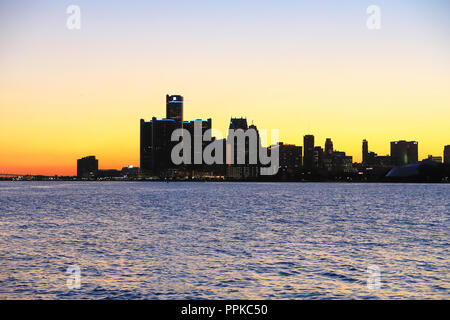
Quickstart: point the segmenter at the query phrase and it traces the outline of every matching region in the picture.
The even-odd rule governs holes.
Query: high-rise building
[[[248,127],[247,118],[240,118],[231,118],[229,128],[231,130],[243,130],[245,135],[243,154],[241,160],[244,163],[239,163],[239,150],[238,146],[239,142],[236,136],[233,137],[227,136],[226,154],[226,160],[227,164],[226,172],[226,176],[231,179],[253,179],[259,177],[260,173],[259,153],[260,149],[260,140],[259,133],[256,126],[252,124]]]
[[[88,178],[93,177],[97,174],[98,170],[98,160],[94,157],[96,156],[88,156],[77,160],[77,177],[80,178]]]
[[[334,151],[333,154],[332,170],[335,174],[344,173],[348,174],[349,173],[353,173],[356,171],[353,167],[353,165],[352,156],[347,156],[344,152]]]
[[[230,156],[230,159],[227,159],[227,163],[229,163],[236,167],[236,166],[243,165],[238,163],[238,153],[237,142],[238,144],[237,138],[233,138],[233,141],[228,135],[227,140],[227,148],[233,148],[233,150],[227,150],[227,157]],[[246,133],[249,128],[246,118],[231,118],[229,128],[229,130],[237,130],[241,129]],[[245,141],[245,163],[243,164],[248,164],[249,154],[249,140],[246,136]],[[257,128],[254,125],[253,129]]]
[[[286,169],[291,173],[300,170],[302,163],[302,147],[294,145],[284,144],[280,141],[279,162],[280,166]]]
[[[444,163],[449,164],[450,164],[450,145],[448,145],[444,147]]]
[[[177,121],[181,123],[183,120],[183,97],[180,95],[166,95],[166,117],[167,119],[171,119]]]
[[[146,175],[150,175],[163,177],[180,176],[188,176],[197,175],[199,169],[203,169],[203,160],[202,156],[204,148],[209,142],[203,140],[203,136],[206,130],[211,128],[211,119],[203,120],[183,121],[183,97],[180,95],[166,95],[166,118],[160,119],[153,117],[151,121],[140,120],[140,172]],[[174,129],[184,128],[191,134],[191,144],[190,149],[191,159],[190,163],[185,163],[181,165],[176,165],[172,162],[171,155],[173,147],[180,141],[171,141],[171,137]],[[194,147],[194,143],[197,139],[195,130],[196,124],[200,124],[201,144],[199,148]],[[202,163],[195,163],[195,157],[202,160]]]
[[[248,119],[240,117],[242,118],[231,118],[230,122],[229,129],[233,129],[235,130],[239,129],[246,130],[248,129],[248,125],[247,120]]]
[[[374,170],[381,171],[385,170],[385,168],[389,168],[393,166],[392,165],[391,156],[387,155],[383,156],[379,156],[377,153],[369,151],[368,146],[368,141],[364,138],[362,145],[362,163],[366,168],[370,166],[370,170]]]
[[[171,141],[171,136],[173,131],[181,126],[181,123],[172,119],[158,119],[154,116],[151,121],[140,120],[140,167],[142,173],[147,174],[157,175],[165,171],[172,166],[170,154],[172,147],[177,143]]]
[[[197,163],[199,159],[202,159],[204,150],[206,146],[211,142],[209,141],[203,141],[203,137],[206,131],[212,128],[212,121],[210,117],[209,119],[205,120],[200,119],[188,121],[184,121],[183,128],[187,130],[191,136],[191,163],[195,169],[200,169],[203,165],[203,160],[202,163]],[[196,124],[202,130],[195,130]],[[197,146],[195,145],[197,140],[202,142]]]
[[[313,167],[317,169],[318,168],[322,169],[321,168],[323,167],[324,151],[321,146],[317,146],[315,147],[314,148],[314,162]]]
[[[368,141],[365,139],[364,138],[362,145],[362,164],[367,164],[369,150],[368,152]]]
[[[314,136],[312,135],[305,135],[304,137],[304,141],[303,150],[304,154],[303,165],[306,170],[312,170],[314,167]]]
[[[285,144],[282,141],[277,144],[269,147],[271,153],[275,148],[278,148],[279,156],[279,169],[277,174],[279,178],[286,179],[293,179],[298,178],[302,164],[302,147],[300,146]]]
[[[406,141],[403,140],[391,142],[391,158],[393,165],[399,166],[414,163],[418,161],[418,142],[414,141]]]
[[[331,139],[332,138],[327,138],[325,144],[325,156],[329,157],[330,156],[332,155],[333,151],[333,143]]]

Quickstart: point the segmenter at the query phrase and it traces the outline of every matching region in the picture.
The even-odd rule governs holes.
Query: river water
[[[0,182],[0,298],[7,299],[344,299],[450,299],[449,259],[450,209],[450,184],[273,183],[117,182]]]

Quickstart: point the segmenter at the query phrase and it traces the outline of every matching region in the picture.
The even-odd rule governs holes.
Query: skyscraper
[[[314,166],[314,136],[312,135],[305,135],[304,138],[304,144],[303,148],[304,152],[304,160],[303,158],[304,164],[304,168],[307,170],[312,170]]]
[[[354,172],[352,156],[347,156],[344,152],[334,151],[333,153],[332,170],[334,174],[346,173],[350,173]]]
[[[322,147],[318,146],[317,146],[315,147],[314,148],[314,163],[313,167],[317,169],[318,168],[322,168],[323,166],[324,151]]]
[[[252,124],[248,127],[247,118],[231,118],[229,128],[229,130],[244,130],[244,153],[241,159],[244,163],[239,163],[239,151],[238,144],[243,142],[239,142],[236,136],[230,136],[230,131],[227,140],[226,148],[227,148],[226,160],[228,164],[226,171],[226,176],[231,179],[253,179],[258,177],[260,173],[260,167],[258,155],[259,154],[260,140],[259,133],[256,126]],[[252,162],[255,160],[250,156],[256,157],[256,163]]]
[[[330,156],[332,155],[333,151],[333,143],[331,139],[332,138],[327,138],[325,144],[325,156],[329,157]]]
[[[223,176],[224,167],[220,161],[212,165],[206,165],[203,155],[204,149],[216,137],[206,136],[206,132],[211,129],[212,123],[212,119],[204,120],[199,119],[190,121],[182,121],[183,117],[183,97],[180,95],[166,95],[166,118],[162,119],[158,119],[154,117],[149,121],[140,120],[140,173],[146,176],[150,176],[164,178],[183,178],[207,176],[214,174],[218,174]],[[172,159],[172,149],[183,140],[181,155],[185,152],[189,152],[190,158],[187,153],[181,163]],[[184,129],[180,138],[176,141],[172,141],[172,135],[175,129]],[[225,149],[225,140],[221,140],[223,145],[223,149]],[[189,136],[190,140],[190,145],[186,142]]]
[[[229,129],[233,129],[235,130],[239,129],[246,130],[248,129],[248,125],[247,120],[248,119],[240,117],[242,118],[231,118],[230,122]]]
[[[279,153],[279,170],[277,174],[280,178],[284,180],[289,179],[294,179],[299,176],[302,164],[302,147],[300,146],[285,144],[280,142],[276,145],[270,146],[269,148],[271,152],[278,147]]]
[[[77,160],[77,177],[80,178],[87,178],[92,177],[96,175],[98,171],[98,160],[94,157],[96,156],[88,156]]]
[[[168,168],[172,166],[170,152],[175,143],[171,141],[171,136],[173,131],[181,126],[182,124],[172,119],[158,119],[154,116],[151,121],[140,120],[140,165],[142,173],[147,174],[157,175],[160,173],[164,173]]]
[[[406,141],[403,140],[391,142],[391,157],[393,165],[399,166],[414,163],[418,161],[418,142],[414,141]]]
[[[191,136],[191,163],[196,169],[200,169],[203,165],[203,160],[202,163],[197,163],[199,159],[202,159],[203,152],[205,148],[211,141],[202,141],[206,131],[212,128],[212,119],[210,118],[206,120],[200,119],[188,121],[184,121],[183,128],[189,132]],[[196,146],[196,141],[198,138],[201,142],[202,145]],[[202,129],[197,132],[195,128],[196,124]]]
[[[450,164],[450,145],[448,145],[444,147],[444,163],[449,164]]]
[[[362,162],[363,164],[367,164],[368,158],[368,152],[369,154],[368,147],[368,141],[365,139],[364,138],[362,145]]]
[[[183,97],[180,95],[166,95],[166,117],[167,119],[171,119],[177,121],[181,123],[183,120]]]

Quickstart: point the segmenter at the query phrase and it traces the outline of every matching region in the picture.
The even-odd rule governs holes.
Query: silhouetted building
[[[240,118],[231,118],[230,122],[229,129],[233,129],[235,130],[240,129],[247,130],[248,128],[248,126],[247,119],[242,117]]]
[[[362,164],[358,168],[363,176],[361,176],[364,180],[371,181],[375,181],[384,177],[389,170],[393,168],[391,156],[388,155],[384,156],[379,156],[377,153],[369,151],[368,142],[365,138],[362,143]]]
[[[369,152],[367,156],[367,159],[365,164],[366,166],[377,167],[392,167],[392,162],[391,157],[387,155],[385,156],[379,156],[377,153],[373,152]]]
[[[362,145],[362,164],[367,164],[369,150],[368,152],[368,141],[365,139],[364,138]]]
[[[298,178],[299,176],[302,165],[302,147],[294,145],[280,143],[270,147],[270,152],[276,148],[280,149],[279,150],[279,169],[277,175],[280,179],[287,180]]]
[[[387,168],[391,168],[392,166],[392,161],[391,157],[387,155],[385,156],[379,156],[377,153],[369,151],[368,146],[368,141],[364,139],[363,141],[362,152],[363,157],[362,161],[363,167],[368,168],[366,167],[371,167],[371,169],[378,168],[378,169]],[[380,172],[386,171],[384,170],[380,170]]]
[[[410,142],[402,140],[400,141],[391,142],[391,158],[393,165],[400,166],[402,165],[414,163],[418,161],[418,143],[415,141],[410,141]]]
[[[429,156],[421,161],[432,161],[438,163],[442,163],[442,158],[441,156],[437,156],[427,155]]]
[[[444,163],[446,164],[450,164],[450,145],[448,145],[444,147]]]
[[[331,156],[333,152],[333,143],[331,139],[332,138],[327,138],[325,144],[325,156]]]
[[[250,160],[250,148],[252,148],[252,146],[247,145],[248,142],[250,142],[250,137],[249,140],[246,140],[246,149],[247,151],[247,147],[249,151],[248,153],[246,152],[246,162],[249,163],[250,171],[250,175],[252,178],[256,178],[260,176],[260,169],[259,154],[261,146],[261,143],[258,129],[257,129],[256,125],[252,124],[249,127],[250,130],[254,130],[256,133],[256,150],[254,150],[256,159],[256,163],[251,163]]]
[[[226,171],[226,175],[228,179],[254,179],[259,177],[260,173],[259,155],[260,141],[259,133],[255,125],[248,126],[246,118],[231,118],[229,128],[233,130],[242,130],[245,135],[244,139],[244,153],[240,162],[239,159],[239,150],[238,145],[241,143],[236,136],[232,137],[228,136],[226,143],[226,160],[227,164]],[[251,159],[251,153],[255,158],[257,159]]]
[[[164,173],[173,166],[170,155],[172,148],[177,142],[172,142],[171,139],[172,132],[176,129],[181,127],[181,123],[172,119],[162,119],[158,120],[154,116],[151,121],[140,120],[140,166],[143,174],[159,175]]]
[[[331,173],[333,169],[333,154],[327,156],[325,156],[322,161],[322,168],[325,173]]]
[[[305,135],[304,138],[303,153],[304,151],[303,164],[304,169],[308,170],[312,170],[314,167],[314,136],[312,135]]]
[[[334,151],[332,157],[333,158],[332,163],[332,172],[335,174],[342,174],[342,173],[346,174],[355,173],[356,170],[353,167],[353,165],[352,156],[346,156],[345,152]]]
[[[400,178],[404,178],[415,177],[419,175],[419,170],[421,163],[417,162],[418,163],[414,163],[401,166],[398,166],[390,170],[386,175],[386,177],[391,178],[396,178],[396,179]]]
[[[171,119],[181,123],[183,122],[183,97],[180,95],[166,95],[166,117],[167,119]]]
[[[80,178],[91,178],[95,177],[98,171],[98,160],[94,157],[96,156],[88,156],[77,160],[77,177]]]
[[[124,176],[130,177],[134,177],[138,175],[139,173],[139,167],[135,167],[131,165],[130,166],[124,167],[122,168],[121,173]]]
[[[114,169],[103,169],[97,171],[96,177],[101,179],[112,178],[116,178],[123,177],[123,175],[121,171]]]
[[[229,136],[227,139],[227,162],[229,165],[229,167],[238,167],[237,139],[236,138],[232,141]],[[247,118],[231,118],[230,121],[229,129],[236,130],[242,129],[245,133],[248,128]],[[249,163],[247,162],[249,150],[248,138],[245,141],[245,163]],[[233,150],[231,150],[231,143],[233,143]],[[226,174],[229,176],[231,174]],[[242,164],[239,165],[242,166]]]
[[[204,164],[203,153],[205,147],[214,139],[213,137],[208,141],[203,141],[206,130],[211,129],[212,123],[211,119],[205,120],[201,120],[183,121],[183,97],[179,95],[166,95],[166,119],[158,119],[154,116],[151,121],[140,120],[140,172],[144,175],[158,176],[162,178],[190,178],[195,177],[210,176],[217,166],[207,166]],[[191,139],[191,146],[183,146],[186,151],[190,148],[190,161],[180,164],[176,164],[172,162],[171,154],[174,146],[178,144],[183,140],[184,136],[180,137],[178,141],[171,141],[172,134],[175,129],[180,129],[183,128],[189,132]],[[200,141],[197,147],[195,141]],[[196,128],[200,128],[196,132]]]
[[[314,161],[313,168],[316,169],[320,168],[319,169],[323,167],[324,152],[322,148],[323,147],[317,146],[315,147],[314,148]]]
[[[404,181],[427,182],[436,182],[447,181],[450,176],[450,167],[446,166],[441,163],[436,162],[430,159],[425,159],[423,161],[396,167],[391,170],[386,174],[386,178],[393,181]]]
[[[202,176],[204,172],[209,172],[209,175],[214,175],[210,172],[212,172],[212,167],[206,166],[203,162],[203,152],[205,148],[212,141],[202,141],[206,131],[212,128],[212,119],[210,118],[206,120],[199,119],[190,121],[184,121],[183,128],[189,132],[191,136],[191,164],[184,166],[186,170],[191,171],[190,176],[194,177],[197,176]],[[195,131],[196,123],[198,128],[202,129]],[[195,141],[199,142],[197,148],[195,145]],[[201,163],[195,163],[201,161],[199,160],[202,159]]]

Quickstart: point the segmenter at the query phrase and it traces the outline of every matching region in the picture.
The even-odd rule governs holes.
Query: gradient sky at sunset
[[[214,128],[225,131],[231,116],[245,116],[260,129],[279,129],[281,142],[303,145],[303,134],[314,133],[317,145],[323,145],[327,137],[331,137],[336,148],[353,156],[355,161],[361,161],[361,143],[364,138],[369,141],[369,150],[388,155],[390,141],[402,139],[419,141],[419,160],[430,154],[442,156],[444,145],[450,144],[450,1],[425,0],[355,1],[229,1],[51,1],[22,0],[0,2],[0,173],[76,174],[76,159],[88,155],[96,155],[101,169],[119,168],[131,164],[139,167],[139,118],[165,117],[165,93],[185,96],[185,119],[212,118]],[[381,30],[368,30],[366,8],[373,3],[381,7]],[[71,3],[81,7],[81,30],[68,30],[66,9]]]

